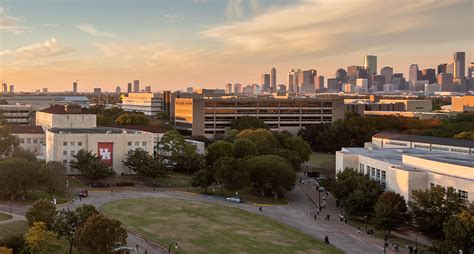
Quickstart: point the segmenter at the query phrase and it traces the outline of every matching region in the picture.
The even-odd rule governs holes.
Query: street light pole
[[[178,248],[178,242],[174,242],[170,244],[168,248],[168,254],[171,254],[171,249],[174,244],[176,249]]]

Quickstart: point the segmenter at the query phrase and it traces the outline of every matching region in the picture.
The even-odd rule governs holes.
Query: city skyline
[[[89,1],[72,1],[62,5],[50,0],[48,4],[35,1],[6,1],[0,7],[0,28],[1,36],[0,59],[2,67],[0,79],[15,86],[15,91],[33,91],[47,86],[51,92],[71,90],[73,81],[78,80],[79,91],[92,91],[94,87],[101,87],[103,91],[114,91],[118,84],[125,91],[129,82],[140,79],[141,87],[152,86],[152,90],[183,89],[189,86],[208,88],[221,88],[227,83],[240,83],[244,85],[259,82],[260,73],[269,73],[273,66],[277,71],[276,84],[288,84],[288,72],[294,68],[318,70],[318,74],[327,78],[334,77],[337,69],[353,65],[363,66],[365,55],[377,55],[377,71],[386,66],[393,67],[394,72],[408,74],[410,64],[418,64],[419,69],[434,68],[443,63],[450,63],[454,51],[466,52],[466,67],[473,60],[472,19],[469,15],[474,3],[468,0],[440,1],[427,1],[386,3],[376,7],[373,0],[353,1],[244,1],[218,1],[208,0],[170,1],[141,1],[133,6],[127,1],[102,1],[99,5]],[[439,20],[440,13],[457,16],[456,20]]]

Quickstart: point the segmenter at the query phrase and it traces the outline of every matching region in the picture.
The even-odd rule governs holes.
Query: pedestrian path
[[[15,221],[19,221],[26,220],[24,216],[12,213],[10,214],[11,213],[7,213],[5,214],[9,214],[13,217],[7,220],[1,221],[0,220],[0,225],[3,224],[7,224]]]

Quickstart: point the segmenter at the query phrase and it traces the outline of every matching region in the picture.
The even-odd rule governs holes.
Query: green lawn
[[[12,216],[8,214],[0,212],[0,221],[3,221],[8,220],[12,218]]]
[[[168,188],[185,187],[190,186],[190,182],[192,177],[185,174],[179,173],[173,173],[166,177],[164,177],[158,178],[156,181],[159,186]]]
[[[287,226],[257,214],[234,208],[216,204],[170,199],[131,199],[111,202],[102,207],[106,214],[123,222],[126,226],[134,231],[163,246],[167,246],[175,240],[179,243],[178,253],[343,253],[333,247],[326,245],[322,242]]]
[[[326,174],[334,174],[335,172],[335,154],[318,153],[314,152],[310,155],[310,159],[308,163],[311,166],[323,169],[327,169],[328,170],[323,170],[319,173]]]
[[[24,234],[28,229],[28,227],[26,221],[15,221],[8,223],[4,224],[0,224],[0,239],[5,237],[9,235],[20,234]]]

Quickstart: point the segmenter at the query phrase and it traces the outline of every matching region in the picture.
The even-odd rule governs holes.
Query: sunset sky
[[[16,86],[15,91],[32,91],[45,87],[52,91],[70,90],[73,80],[79,80],[79,91],[91,91],[95,86],[112,92],[118,84],[125,89],[128,82],[139,78],[142,86],[151,85],[154,91],[169,89],[183,89],[189,86],[215,88],[223,88],[225,83],[258,83],[260,74],[268,72],[272,66],[277,68],[278,83],[287,83],[287,74],[290,68],[308,69],[313,68],[326,77],[333,77],[336,69],[350,65],[363,65],[364,54],[378,55],[378,68],[393,66],[396,72],[407,72],[409,64],[418,63],[421,68],[436,67],[438,63],[450,62],[454,51],[466,51],[466,62],[474,61],[474,0],[234,0],[1,0],[0,5],[0,80]]]

